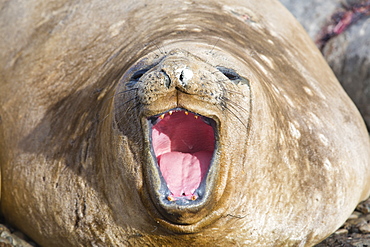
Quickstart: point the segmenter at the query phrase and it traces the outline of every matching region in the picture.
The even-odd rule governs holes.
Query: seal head
[[[218,216],[210,215],[217,207],[218,201],[225,196],[224,191],[230,167],[221,165],[226,160],[221,156],[225,148],[220,144],[227,141],[223,139],[221,132],[230,131],[222,123],[229,112],[242,128],[242,132],[247,132],[250,95],[249,94],[249,81],[239,75],[232,69],[220,66],[215,67],[198,57],[180,49],[175,49],[168,54],[156,59],[145,58],[133,66],[121,80],[115,102],[116,108],[116,120],[121,131],[126,135],[133,134],[125,126],[129,126],[122,117],[122,113],[136,114],[141,121],[143,141],[144,145],[143,156],[148,158],[143,160],[145,189],[150,194],[142,193],[142,198],[146,205],[152,204],[161,215],[171,224],[191,225],[203,221],[215,220]],[[243,102],[244,116],[235,113],[236,101]],[[244,93],[235,93],[240,91],[240,86],[244,87]],[[127,120],[133,121],[134,117]]]

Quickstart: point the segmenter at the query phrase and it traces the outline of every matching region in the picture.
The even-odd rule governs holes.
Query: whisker
[[[224,109],[230,112],[246,129],[247,131],[248,129],[248,127],[237,114],[233,113],[235,112],[233,111],[224,103],[223,102],[220,106]],[[235,106],[231,105],[229,106],[233,107],[235,110]]]
[[[210,52],[208,53],[212,53],[217,44],[220,40],[220,37],[219,37],[213,46]]]
[[[244,97],[246,97],[245,94],[244,94],[241,92],[236,91],[227,89],[222,83],[223,82],[228,80],[226,79],[222,80],[219,80],[217,81],[224,92],[236,94],[240,95]]]
[[[206,55],[212,55],[213,51],[220,39],[220,36],[215,43],[212,48],[209,52],[206,52]],[[208,59],[206,59],[205,62],[208,63]]]
[[[139,90],[137,89],[139,88],[131,88],[133,89],[128,89],[117,93],[108,98],[109,99],[110,99],[116,96],[121,94],[130,92],[135,91]]]
[[[136,96],[116,106],[115,107],[119,108],[125,105],[126,104],[127,104],[134,100],[136,100],[139,98]],[[99,119],[97,120],[102,122],[106,120],[108,116],[112,114],[113,112],[109,114],[108,114],[103,118],[101,119]],[[111,98],[114,96],[110,97]]]
[[[138,96],[136,96],[128,100],[117,106],[117,108],[121,107],[130,102],[134,100],[137,100],[138,98]]]
[[[166,52],[161,50],[157,43],[153,41],[152,42],[156,47],[160,53],[160,54],[165,55],[166,55]],[[163,45],[162,48],[164,49]]]
[[[229,103],[229,104],[235,106],[233,107],[237,107],[236,111],[237,110],[239,109],[249,114],[250,112],[250,110],[239,104],[234,101],[230,100],[229,98],[223,97],[221,98]]]
[[[235,94],[242,95],[240,96],[246,97],[242,92],[238,92],[233,90],[226,89],[225,86],[224,88],[222,84],[220,84],[220,85],[225,92],[230,93],[228,92]],[[220,83],[227,81],[227,79],[223,79],[225,80],[219,80],[216,82]]]
[[[128,89],[117,93],[113,96],[121,94],[121,93],[132,92],[130,91],[138,90],[138,88],[130,88],[132,89]]]
[[[172,61],[174,65],[178,66],[179,65],[175,62],[177,61]]]
[[[137,103],[137,104],[129,109],[127,110],[131,111],[137,109],[135,108],[139,108],[139,106],[143,105],[141,103]]]
[[[107,101],[118,95],[125,93],[128,93],[135,90],[135,91],[139,89],[137,88],[133,88],[131,89],[125,90],[117,93],[105,99],[104,100],[103,102],[105,103]]]
[[[246,108],[239,104],[227,98],[223,97],[222,99],[228,102],[228,104],[234,108],[236,110],[241,110],[248,114],[251,112]]]
[[[243,93],[231,90],[226,90],[227,93],[229,93],[241,95],[241,96],[246,97]]]
[[[133,88],[131,89],[125,90],[117,93],[111,96],[104,99],[102,103],[103,105],[108,101],[112,99],[114,97],[121,94],[128,93],[134,91],[135,91],[136,94],[138,89],[139,88]],[[98,117],[97,121],[102,121],[102,122],[106,120],[107,118],[107,117],[112,113],[108,114],[101,119]],[[137,96],[135,96],[135,97],[129,100],[118,106],[119,107],[120,107],[125,104],[131,101],[132,100],[137,98]]]
[[[119,124],[125,116],[133,117],[132,116],[134,115],[130,114],[129,115],[126,113],[130,113],[129,112],[134,110],[140,106],[141,106],[141,103],[137,103],[137,104],[130,108],[127,108],[125,112],[123,112],[122,117],[119,119],[117,120],[116,118],[116,120]]]
[[[99,121],[103,122],[107,119],[110,114],[107,114],[104,118]]]

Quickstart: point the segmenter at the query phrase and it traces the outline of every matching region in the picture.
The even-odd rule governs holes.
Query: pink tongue
[[[158,157],[158,161],[162,175],[166,178],[166,181],[170,191],[172,192],[175,197],[186,196],[192,195],[197,188],[198,188],[202,178],[204,177],[208,169],[212,156],[212,152],[206,151],[201,151],[194,153],[185,153],[174,151],[173,152],[165,153]]]
[[[201,182],[205,177],[210,166],[215,146],[214,131],[212,127],[204,122],[202,117],[197,116],[192,113],[184,111],[171,112],[161,115],[158,122],[152,128],[152,145],[162,175],[173,197],[184,197],[192,199],[194,195],[194,191],[198,188]]]

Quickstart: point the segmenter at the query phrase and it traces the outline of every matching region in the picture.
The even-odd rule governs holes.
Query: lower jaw
[[[159,176],[149,179],[147,186],[149,193],[149,198],[162,219],[160,221],[168,227],[172,227],[175,232],[182,231],[187,232],[193,229],[197,225],[202,225],[202,221],[208,221],[208,215],[213,211],[214,207],[217,203],[213,189],[215,186],[216,175],[210,175],[205,178],[200,185],[191,196],[182,196],[174,198],[171,192],[167,187],[163,177]],[[147,175],[152,174],[149,170],[159,170],[156,166],[151,169],[148,169]],[[217,166],[214,163],[212,168]],[[193,225],[188,227],[184,227],[187,225]],[[159,175],[161,173],[155,172]],[[187,231],[186,228],[190,228]]]
[[[227,202],[231,196],[231,193],[225,193],[228,188],[227,179],[228,175],[228,171],[221,171],[217,157],[214,157],[214,161],[207,177],[203,188],[204,194],[195,201],[187,200],[185,204],[183,198],[172,202],[168,200],[168,189],[163,187],[164,182],[160,175],[159,170],[156,166],[156,164],[152,158],[145,163],[144,170],[144,186],[140,192],[142,201],[147,208],[148,212],[155,222],[165,229],[178,234],[186,234],[198,232],[223,218],[227,209]]]
[[[196,233],[209,226],[223,217],[227,208],[218,204],[218,200],[223,194],[209,192],[203,197],[196,201],[186,201],[190,203],[184,203],[184,198],[169,204],[166,197],[159,193],[154,193],[153,184],[149,183],[144,183],[144,188],[141,192],[141,197],[144,204],[147,208],[148,212],[155,222],[164,228],[174,233],[183,234]]]

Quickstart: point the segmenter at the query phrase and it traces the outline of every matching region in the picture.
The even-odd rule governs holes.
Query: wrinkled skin
[[[350,0],[344,1],[336,0],[326,1],[314,0],[306,1],[280,0],[293,14],[308,32],[310,36],[321,50],[325,58],[343,87],[354,102],[362,115],[367,125],[368,130],[370,131],[370,52],[369,48],[370,42],[370,0]],[[322,39],[326,34],[327,40],[322,42]]]
[[[354,105],[345,93],[310,38],[288,12],[276,1],[228,1],[211,2],[141,1],[136,3],[119,1],[102,2],[94,1],[65,2],[29,1],[20,3],[9,1],[1,3],[0,32],[7,34],[0,42],[0,118],[1,211],[7,220],[30,236],[42,246],[161,246],[165,245],[266,246],[311,246],[325,238],[342,224],[360,201],[368,197],[370,188],[370,146],[364,122]],[[183,199],[172,202],[163,194],[161,177],[152,154],[149,119],[175,108],[185,109],[214,121],[216,128],[216,149],[208,173],[203,197],[188,205],[179,205]],[[134,84],[132,78],[139,78],[135,73],[147,66],[151,66]],[[220,67],[235,70],[238,79],[224,71]]]

